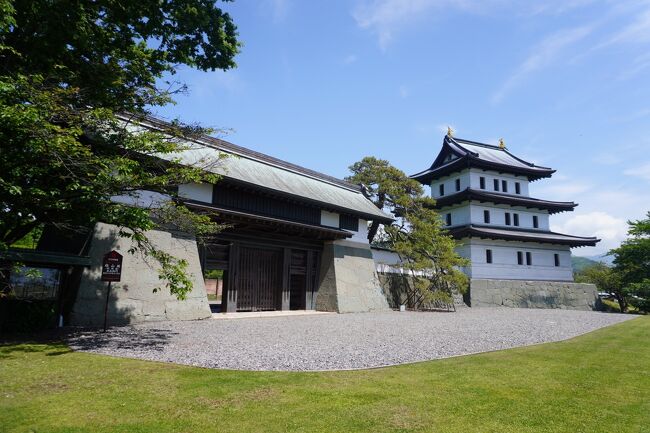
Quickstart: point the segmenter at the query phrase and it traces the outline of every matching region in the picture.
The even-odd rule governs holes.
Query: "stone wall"
[[[107,283],[100,280],[103,254],[115,249],[124,256],[121,282],[113,283],[109,300],[108,319],[109,325],[118,325],[146,321],[169,320],[190,320],[207,318],[211,316],[200,265],[197,246],[194,238],[163,231],[152,231],[147,234],[152,242],[159,248],[177,257],[189,261],[188,271],[193,281],[193,289],[184,300],[179,300],[164,287],[164,282],[160,281],[155,263],[148,263],[138,254],[133,255],[128,253],[131,243],[129,239],[119,238],[117,226],[100,223],[95,226],[89,253],[94,265],[84,270],[70,316],[70,323],[75,325],[98,326],[103,323],[103,313],[106,300],[106,291]],[[153,290],[158,287],[163,288],[155,294]]]
[[[375,265],[369,245],[350,241],[325,242],[322,255],[320,278],[318,292],[316,300],[316,309],[320,311],[332,311],[341,313],[356,312],[381,311],[390,309],[375,270]]]
[[[470,307],[503,307],[526,308],[552,308],[586,310],[598,310],[598,299],[596,286],[592,284],[565,282],[538,281],[478,279],[471,279],[470,288],[467,295]]]
[[[406,304],[408,296],[407,293],[407,284],[410,277],[399,273],[378,273],[379,281],[386,296],[389,307],[393,309],[399,309],[401,304]]]

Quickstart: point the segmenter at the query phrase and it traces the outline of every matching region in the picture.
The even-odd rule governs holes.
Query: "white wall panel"
[[[556,245],[542,245],[534,243],[471,239],[463,241],[464,245],[456,249],[460,256],[471,258],[472,262],[471,270],[467,273],[473,278],[502,279],[542,280],[553,281],[573,281],[573,272],[571,262],[571,254],[568,246]],[[532,256],[532,265],[519,265],[517,261],[517,251],[522,251],[525,264],[525,253],[530,252]],[[486,262],[486,249],[492,250],[492,264]],[[556,267],[554,263],[554,254],[559,254],[560,266]]]
[[[338,213],[330,212],[325,210],[321,210],[321,225],[331,227],[339,228],[339,215]]]
[[[206,203],[212,203],[213,199],[213,185],[206,183],[191,183],[189,184],[179,185],[178,190],[179,196],[185,198],[194,200]]]

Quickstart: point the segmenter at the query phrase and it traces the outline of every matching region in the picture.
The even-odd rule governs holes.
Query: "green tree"
[[[634,221],[629,221],[628,238],[617,248],[608,253],[613,255],[614,270],[619,276],[626,295],[626,299],[633,305],[639,309],[646,312],[650,311],[650,212],[648,212],[645,219]]]
[[[628,307],[627,297],[623,287],[619,273],[609,266],[602,262],[598,262],[576,272],[575,277],[575,281],[579,283],[588,283],[595,284],[599,292],[603,292],[611,294],[615,297],[619,305],[621,312],[625,312]]]
[[[392,213],[397,219],[391,224],[380,224],[373,222],[369,228],[368,240],[372,243],[393,249],[399,255],[403,268],[410,272],[410,277],[406,280],[407,296],[407,305],[411,308],[421,308],[433,305],[438,301],[449,304],[453,302],[452,295],[454,291],[465,293],[468,280],[459,268],[470,265],[468,261],[458,256],[454,250],[456,243],[444,230],[442,220],[434,208],[435,202],[432,198],[425,196],[422,186],[386,161],[371,157],[366,157],[349,167],[352,174],[346,180],[362,185],[364,192],[378,208]]]
[[[188,182],[217,181],[208,169],[219,161],[201,161],[191,166],[184,165],[174,156],[185,149],[185,139],[212,131],[177,121],[157,125],[157,130],[133,129],[132,120],[144,119],[155,108],[173,102],[174,95],[185,90],[183,84],[165,81],[183,64],[203,71],[232,68],[239,45],[236,28],[230,16],[219,8],[214,1],[194,0],[159,1],[155,0],[124,1],[112,0],[0,0],[0,252],[38,227],[49,225],[72,230],[102,221],[121,226],[121,235],[134,239],[134,252],[145,254],[159,261],[162,277],[171,291],[182,299],[192,287],[185,273],[186,263],[156,249],[148,240],[145,232],[160,226],[177,226],[199,236],[218,230],[209,215],[196,214],[186,209],[176,198],[177,185]],[[163,206],[154,210],[119,204],[110,199],[114,196],[136,194],[140,190],[159,191],[172,199]]]

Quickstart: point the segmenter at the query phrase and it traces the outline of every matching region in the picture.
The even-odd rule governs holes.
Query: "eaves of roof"
[[[438,209],[467,201],[473,200],[481,202],[486,202],[531,208],[548,210],[550,214],[573,210],[578,205],[573,202],[560,202],[544,200],[539,199],[508,194],[489,192],[468,188],[457,193],[437,198],[436,205]]]
[[[568,235],[549,231],[536,230],[495,228],[481,225],[465,225],[451,228],[447,231],[455,238],[460,239],[468,237],[527,242],[532,242],[548,244],[553,244],[568,245],[571,247],[594,246],[601,240],[595,237],[584,237]]]

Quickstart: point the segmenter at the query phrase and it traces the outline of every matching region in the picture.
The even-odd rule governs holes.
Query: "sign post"
[[[102,271],[101,280],[108,282],[105,307],[104,312],[104,317],[103,332],[106,332],[107,328],[107,316],[111,285],[112,281],[118,282],[121,280],[122,262],[123,256],[114,250],[104,255],[102,263]]]

